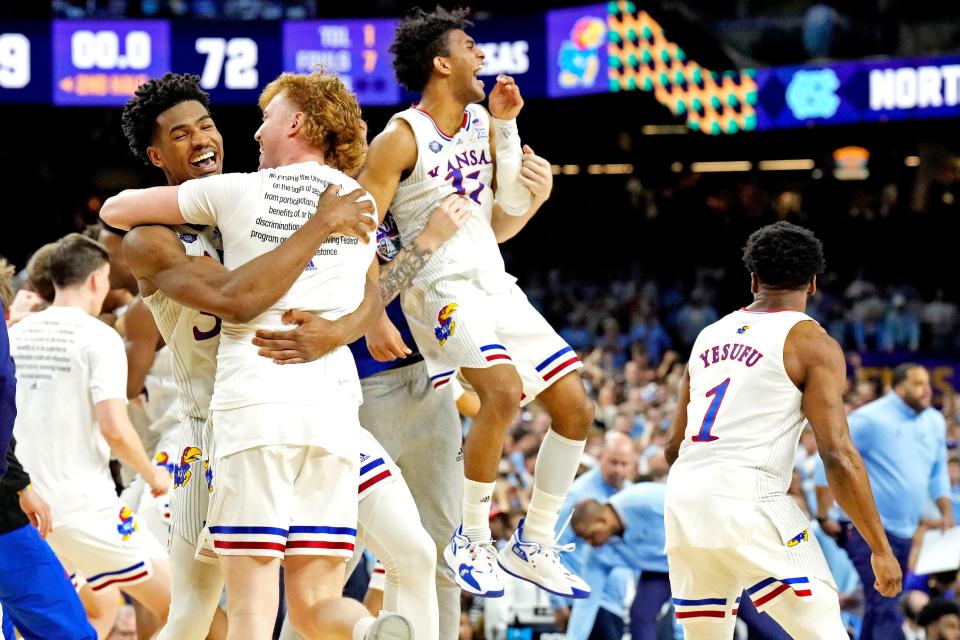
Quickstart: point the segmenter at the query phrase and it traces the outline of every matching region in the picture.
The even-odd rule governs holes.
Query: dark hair
[[[210,104],[209,95],[199,87],[199,76],[188,74],[175,74],[169,72],[159,79],[152,79],[138,87],[133,97],[125,104],[122,114],[122,128],[133,154],[148,164],[147,149],[150,145],[155,131],[157,117],[166,110],[186,101],[198,101],[209,112]]]
[[[926,627],[938,621],[944,616],[953,614],[960,617],[960,605],[951,600],[941,599],[936,599],[927,604],[920,612],[918,618],[918,622],[921,627]]]
[[[416,6],[397,26],[394,38],[389,50],[394,57],[393,64],[397,79],[410,92],[421,92],[427,84],[433,70],[433,58],[437,56],[445,56],[449,54],[446,35],[450,31],[460,29],[464,30],[473,25],[467,18],[470,9],[455,9],[450,11],[438,6],[430,14]]]
[[[750,235],[743,251],[743,260],[747,268],[763,284],[772,289],[794,290],[806,287],[816,275],[823,272],[825,268],[822,244],[810,230],[787,222],[778,222],[759,229]]]
[[[896,387],[907,379],[911,370],[919,368],[924,368],[921,364],[910,362],[899,364],[893,371],[891,382],[891,387]]]
[[[109,262],[109,254],[106,248],[98,242],[78,233],[71,233],[60,240],[53,251],[49,265],[51,279],[56,287],[61,288],[79,284],[85,281],[89,275]]]
[[[571,517],[570,526],[573,531],[577,532],[600,517],[604,505],[595,499],[586,499],[576,504]]]

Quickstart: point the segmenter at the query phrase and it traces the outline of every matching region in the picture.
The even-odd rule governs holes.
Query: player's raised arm
[[[843,392],[846,376],[846,366],[841,348],[821,327],[811,322],[801,322],[791,330],[784,347],[784,361],[788,375],[802,391],[802,410],[814,430],[820,454],[824,463],[827,480],[839,505],[846,512],[873,552],[872,563],[877,582],[875,587],[882,595],[893,597],[901,591],[901,570],[889,544],[878,513],[863,462],[850,436],[843,401]]]
[[[230,322],[246,322],[267,310],[291,287],[319,246],[331,233],[344,233],[365,239],[373,227],[374,206],[369,199],[360,199],[364,193],[359,189],[344,196],[337,196],[338,185],[330,185],[321,196],[317,213],[284,242],[272,250],[231,271],[212,258],[186,256],[176,234],[167,228],[154,226],[137,227],[124,237],[124,250],[131,268],[138,279],[148,284],[142,291],[161,290],[172,299],[187,306],[216,315]]]
[[[381,220],[386,214],[395,196],[400,181],[415,167],[417,159],[417,147],[415,138],[409,124],[402,120],[396,119],[389,123],[382,133],[376,136],[370,144],[366,159],[366,163],[358,178],[358,182],[374,198]]]
[[[176,225],[185,222],[178,203],[179,186],[164,186],[145,189],[129,189],[107,199],[100,211],[100,216],[108,225],[126,231],[140,224],[153,224]]]
[[[499,203],[495,202],[493,207],[491,225],[493,229],[498,243],[502,243],[510,239],[520,232],[549,198],[552,191],[553,181],[553,174],[549,161],[535,154],[532,148],[528,145],[524,145],[519,180],[520,184],[532,194],[532,200],[528,209],[521,215],[510,215]]]

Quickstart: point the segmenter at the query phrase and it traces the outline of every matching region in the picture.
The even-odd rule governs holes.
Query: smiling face
[[[259,169],[274,168],[280,165],[280,153],[285,143],[290,137],[290,133],[296,130],[298,112],[294,105],[280,92],[275,95],[263,110],[262,123],[254,137],[260,148],[260,156]]]
[[[189,100],[180,103],[164,111],[157,117],[152,144],[146,150],[152,164],[164,170],[171,185],[180,184],[188,180],[221,173],[223,157],[223,140],[210,114],[200,102]]]
[[[449,66],[449,77],[452,89],[458,100],[466,104],[482,101],[485,97],[484,84],[478,77],[485,60],[485,54],[476,44],[473,38],[460,29],[450,31],[446,34],[448,55],[443,57]]]

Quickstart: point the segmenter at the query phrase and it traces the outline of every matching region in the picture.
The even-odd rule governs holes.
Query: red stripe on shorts
[[[682,612],[677,612],[675,616],[679,619],[698,617],[723,618],[726,614],[722,611],[686,611]]]
[[[287,543],[287,549],[296,548],[312,548],[339,549],[353,551],[355,546],[353,543],[318,540],[292,540]]]
[[[812,595],[812,591],[810,590],[795,590],[794,592],[796,596],[801,597],[813,596]]]
[[[547,374],[543,376],[544,381],[548,381],[558,373],[565,368],[575,363],[579,362],[579,358],[575,355],[574,357],[564,362],[557,367],[552,370]]]
[[[782,593],[786,590],[790,588],[788,584],[782,584],[772,591],[768,593],[764,596],[754,601],[755,607],[759,607]]]
[[[501,360],[501,359],[510,361],[511,359],[509,355],[505,354],[496,354],[494,355],[486,356],[487,361]]]
[[[214,539],[214,548],[231,549],[268,549],[283,552],[285,549],[285,545],[281,543],[253,541],[223,541]]]
[[[389,470],[385,470],[376,476],[372,477],[360,484],[358,489],[358,493],[361,493],[374,484],[392,475]]]
[[[148,575],[149,571],[144,571],[133,576],[122,578],[117,578],[106,582],[92,588],[93,591],[98,591],[117,583],[130,582],[144,577]]]

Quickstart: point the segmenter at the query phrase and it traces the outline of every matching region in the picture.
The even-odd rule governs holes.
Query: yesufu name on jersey
[[[449,159],[446,165],[446,171],[450,172],[461,171],[465,168],[492,164],[486,149],[480,150],[472,149],[454,155],[454,157]],[[439,165],[427,171],[429,175],[434,178],[438,177],[442,165]]]
[[[752,367],[758,363],[763,356],[762,353],[750,346],[738,343],[713,346],[707,349],[698,355],[706,368],[713,364],[728,360],[742,363],[748,367]]]

